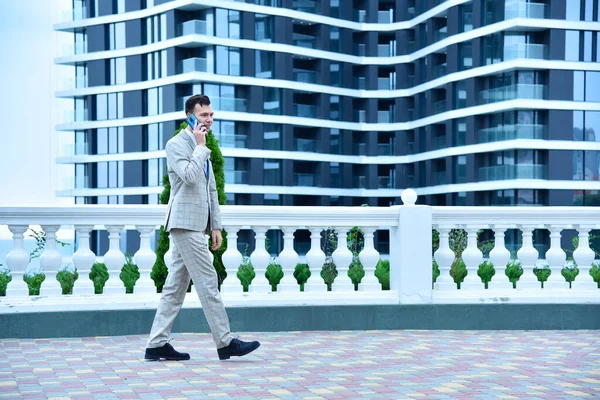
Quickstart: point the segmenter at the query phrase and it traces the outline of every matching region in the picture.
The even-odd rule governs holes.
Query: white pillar
[[[44,232],[46,238],[46,242],[44,251],[40,257],[40,265],[45,275],[45,279],[40,288],[40,295],[45,296],[58,296],[62,295],[62,289],[60,283],[57,281],[56,276],[62,263],[62,258],[56,249],[56,233],[59,229],[61,225],[43,225],[41,227]]]
[[[97,256],[91,251],[89,243],[90,236],[90,232],[94,229],[94,225],[76,225],[75,228],[78,235],[78,248],[72,257],[72,261],[79,275],[78,280],[74,283],[73,294],[76,295],[94,295],[94,286],[92,281],[89,277],[90,273]]]
[[[572,289],[598,290],[598,286],[589,273],[593,260],[594,262],[595,255],[594,251],[590,248],[589,241],[589,233],[592,227],[579,225],[575,227],[579,233],[579,244],[577,248],[573,253],[573,257],[578,266],[579,273],[572,285]]]
[[[434,286],[435,290],[450,291],[457,290],[457,285],[450,274],[451,267],[456,257],[456,256],[450,247],[449,240],[449,236],[450,232],[453,227],[449,225],[438,225],[436,228],[439,234],[439,245],[438,249],[434,254],[434,258],[439,267],[440,273]]]
[[[279,256],[279,261],[283,271],[283,277],[277,287],[277,292],[299,292],[300,288],[296,280],[293,275],[296,266],[298,262],[298,255],[294,249],[294,234],[297,228],[293,227],[284,227],[280,229],[283,233],[284,247]]]
[[[477,245],[477,238],[478,228],[473,226],[464,226],[467,233],[467,247],[462,254],[462,258],[465,264],[467,271],[467,275],[461,285],[461,290],[470,290],[485,289],[485,285],[477,274],[479,266],[482,262],[483,256]]]
[[[533,271],[535,264],[539,257],[538,251],[534,248],[532,238],[535,227],[530,225],[520,225],[519,228],[522,232],[522,247],[518,250],[517,255],[523,269],[523,273],[517,282],[517,289],[540,289],[541,285]]]
[[[510,259],[510,251],[506,249],[505,238],[507,226],[495,225],[494,228],[495,244],[489,255],[490,259],[494,266],[495,272],[494,276],[488,285],[488,289],[511,289],[514,287],[506,274],[506,266]]]
[[[151,238],[152,234],[155,230],[155,226],[135,226],[140,233],[140,247],[134,256],[134,260],[139,269],[140,277],[136,282],[134,288],[134,294],[147,293],[156,293],[156,288],[150,276],[151,274],[152,268],[156,261],[156,254],[151,248]]]
[[[350,228],[344,227],[336,227],[335,229],[338,237],[336,250],[332,253],[332,257],[335,264],[338,274],[332,285],[332,291],[354,291],[354,286],[351,279],[348,275],[349,267],[353,259],[353,255],[347,246],[347,234]]]
[[[102,293],[106,295],[123,294],[126,292],[124,284],[120,278],[120,274],[125,262],[125,257],[120,248],[120,234],[124,227],[123,225],[110,225],[105,227],[109,234],[109,249],[104,256],[104,263],[106,266],[109,274],[109,278],[106,282]]]
[[[221,286],[221,292],[226,293],[243,293],[243,287],[237,275],[237,273],[243,259],[242,255],[237,248],[237,235],[241,227],[237,226],[227,226],[227,240],[228,242],[226,251],[222,254],[222,261],[227,273],[227,276]]]
[[[381,285],[375,275],[375,270],[380,258],[378,251],[374,248],[374,236],[375,228],[362,228],[364,236],[364,248],[359,254],[359,258],[364,270],[365,274],[359,285],[359,291],[370,291],[379,292],[382,290]]]
[[[311,234],[311,247],[309,251],[306,255],[306,258],[311,274],[304,287],[304,291],[309,292],[327,292],[327,286],[320,275],[327,256],[325,254],[321,248],[321,233],[324,229],[320,227],[309,227]]]
[[[13,234],[13,239],[12,250],[6,255],[6,264],[10,270],[12,279],[7,285],[6,296],[8,297],[19,296],[29,296],[29,290],[27,284],[22,280],[27,267],[29,264],[29,255],[24,248],[24,233],[28,230],[29,226],[27,225],[9,225],[8,228]]]
[[[569,285],[565,278],[562,276],[561,272],[564,266],[566,259],[566,255],[561,246],[561,233],[563,229],[562,227],[549,225],[551,243],[551,247],[546,253],[546,259],[550,266],[551,274],[546,282],[544,282],[544,289],[568,289]]]
[[[266,232],[269,230],[265,227],[254,227],[253,229],[255,233],[255,249],[251,254],[250,259],[255,271],[255,276],[249,288],[250,292],[266,293],[271,292],[271,286],[265,274],[271,258],[269,253],[266,249]]]

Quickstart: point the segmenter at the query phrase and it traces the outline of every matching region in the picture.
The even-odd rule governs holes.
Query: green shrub
[[[154,282],[157,289],[157,293],[161,293],[167,277],[168,271],[167,267],[164,261],[164,255],[169,251],[169,233],[165,231],[163,226],[161,226],[159,232],[159,237],[156,250],[156,260],[151,272],[151,278]],[[162,199],[164,194],[167,189],[168,181],[168,176],[163,177],[163,184],[166,187],[161,195],[161,204],[167,204],[162,202]],[[165,185],[165,177],[167,182]],[[168,203],[168,196],[167,201]]]
[[[134,262],[131,254],[125,254],[125,263],[121,271],[119,276],[121,280],[124,284],[126,289],[126,293],[130,294],[133,293],[134,287],[136,282],[140,277],[139,268]]]
[[[390,290],[390,264],[389,260],[382,260],[380,259],[376,267],[375,271],[375,275],[382,287],[382,290]]]
[[[337,276],[338,272],[336,267],[331,258],[328,258],[323,266],[320,274],[324,282],[327,286],[327,290],[330,291],[332,290],[332,284]]]
[[[297,264],[294,271],[294,277],[299,285],[300,285],[300,291],[304,291],[304,286],[306,282],[307,282],[311,275],[310,269],[308,265],[309,264]]]
[[[0,271],[0,296],[6,296],[6,291],[8,283],[12,282],[12,277],[9,271],[7,270],[2,270],[4,271]]]
[[[488,288],[488,284],[492,279],[495,274],[495,269],[492,262],[490,260],[486,260],[480,264],[478,268],[477,274],[480,278],[486,289]]]
[[[509,278],[509,281],[513,284],[513,288],[516,288],[516,283],[520,278],[522,276],[523,272],[522,266],[520,261],[516,259],[511,259],[507,264],[505,271],[505,275]]]
[[[94,289],[95,294],[103,294],[103,288],[106,282],[109,278],[109,274],[107,268],[104,263],[100,263],[96,262],[92,267],[89,274],[89,279],[93,281]]]
[[[67,269],[62,269],[57,273],[56,277],[59,282],[61,286],[63,295],[69,295],[73,294],[73,289],[75,282],[79,277],[79,275],[76,269],[72,271]]]
[[[440,275],[440,271],[439,266],[435,260],[432,260],[432,283],[435,283]]]
[[[277,291],[277,286],[280,282],[284,275],[282,268],[276,261],[272,261],[267,267],[265,275],[270,284],[273,292]]]
[[[360,283],[362,279],[365,275],[364,269],[357,255],[353,260],[349,267],[348,274],[354,286],[354,290],[357,291]]]
[[[256,275],[254,268],[249,257],[244,257],[243,261],[238,270],[237,275],[238,279],[240,280],[243,287],[244,292],[249,292],[249,287]]]
[[[41,285],[45,279],[45,274],[39,272],[32,274],[25,274],[22,279],[27,283],[29,291],[29,296],[39,296],[40,290]]]
[[[461,287],[461,283],[465,280],[464,279],[467,275],[467,271],[466,266],[461,258],[455,258],[451,266],[450,270],[450,274],[456,284],[458,289],[462,288]]]

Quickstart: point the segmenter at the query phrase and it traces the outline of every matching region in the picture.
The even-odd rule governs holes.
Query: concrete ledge
[[[559,330],[600,329],[600,304],[428,304],[424,305],[370,305],[324,306],[238,307],[227,308],[233,332],[262,332],[328,330],[383,330],[400,329],[423,330]],[[112,310],[108,311],[78,311],[0,314],[0,338],[46,338],[71,337],[111,336],[149,333],[155,310]],[[208,332],[208,326],[201,308],[184,308],[175,322],[172,332]]]

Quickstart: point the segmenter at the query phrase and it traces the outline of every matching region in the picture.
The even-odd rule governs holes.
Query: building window
[[[162,103],[163,105],[163,90],[162,86],[157,88],[153,88],[146,91],[147,95],[146,96],[147,100],[146,107],[146,111],[145,116],[153,116],[157,115],[162,114],[163,110]]]
[[[216,9],[215,18],[216,36],[226,38],[239,39],[241,30],[240,25],[240,12],[238,11],[222,9]]]
[[[338,96],[332,95],[330,98],[330,119],[338,121],[341,119],[340,106],[340,97]]]
[[[281,125],[275,124],[265,123],[263,126],[263,130],[264,140],[263,142],[265,150],[281,150]]]
[[[278,194],[264,194],[263,203],[265,205],[275,206],[276,205],[281,205],[281,196]]]
[[[126,34],[125,25],[124,21],[119,23],[109,24],[109,36],[108,40],[109,44],[109,50],[115,50],[122,49],[126,48]]]
[[[330,65],[330,82],[331,86],[340,87],[341,85],[340,63],[336,62],[331,62]]]
[[[273,17],[268,15],[256,14],[255,17],[255,41],[268,42],[272,42],[274,37],[273,32]]]
[[[264,172],[263,175],[263,185],[282,185],[281,172],[281,160],[273,160],[265,159],[263,163]]]
[[[265,51],[255,50],[255,65],[256,69],[255,72],[255,76],[261,78],[273,78],[274,60],[273,53],[269,51]]]
[[[573,180],[598,181],[600,180],[600,151],[573,151]]]
[[[110,66],[110,85],[126,84],[126,57],[121,57],[119,58],[114,58],[109,60]]]
[[[240,75],[240,64],[241,66],[240,50],[236,48],[233,48],[221,46],[216,46],[216,74],[238,76]]]
[[[264,99],[263,108],[265,114],[276,115],[281,115],[281,89],[275,88],[264,87]]]
[[[472,48],[472,42],[464,42],[459,44],[459,70],[464,70],[469,69],[473,67]]]
[[[147,18],[146,19],[146,44],[156,43],[167,39],[167,23],[166,14],[162,14]]]
[[[341,44],[340,29],[337,27],[331,27],[330,34],[330,51],[335,52],[341,52]]]

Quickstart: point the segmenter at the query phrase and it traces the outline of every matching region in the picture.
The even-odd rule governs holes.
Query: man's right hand
[[[204,146],[206,145],[206,139],[207,131],[205,127],[198,122],[197,121],[193,131],[197,144],[197,145]]]

